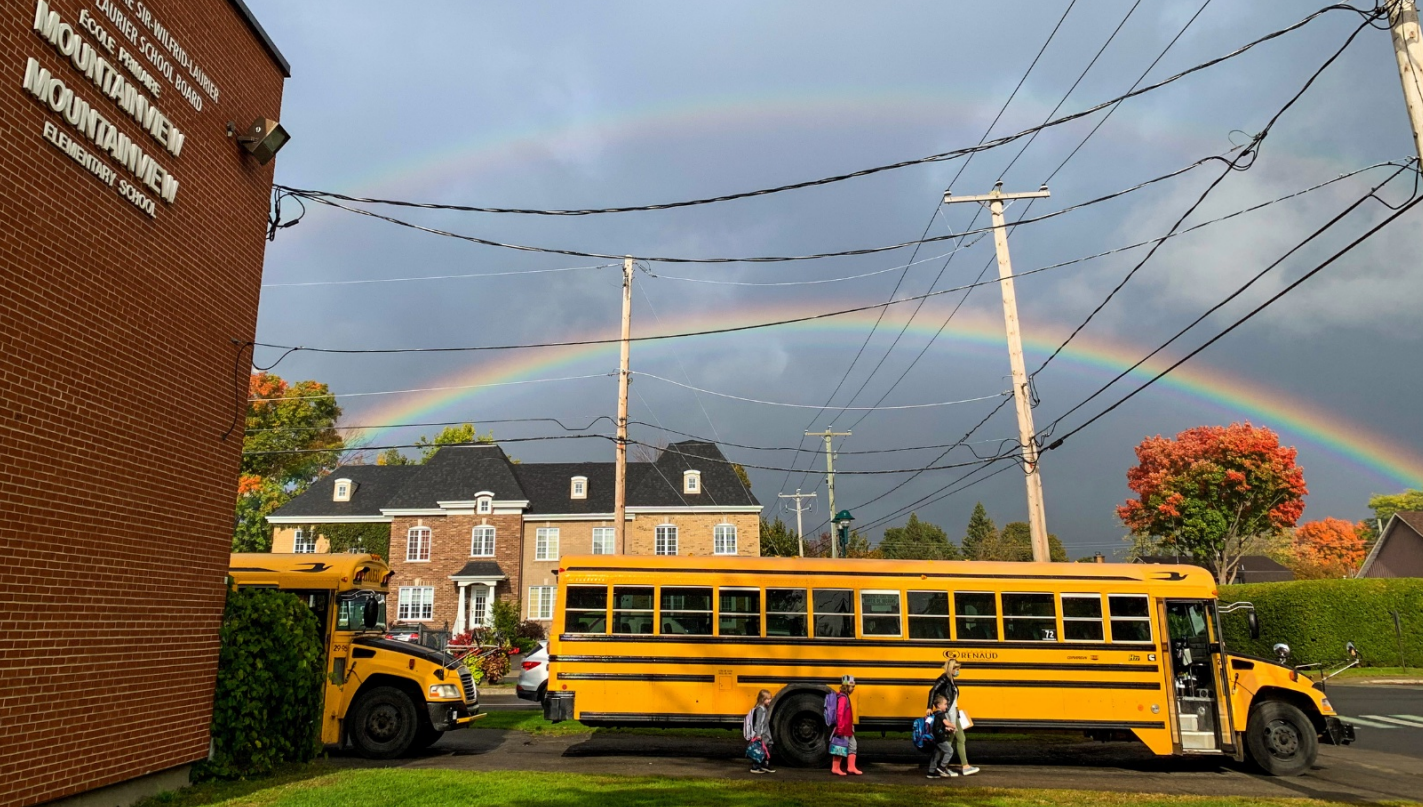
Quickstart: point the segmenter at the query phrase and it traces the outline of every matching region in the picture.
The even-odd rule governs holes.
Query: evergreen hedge
[[[324,680],[324,650],[315,615],[295,594],[268,589],[239,589],[228,594],[220,636],[221,646],[211,733],[213,755],[196,770],[198,778],[238,778],[269,773],[281,762],[309,761],[319,752]]]
[[[1228,648],[1273,660],[1272,645],[1282,641],[1290,646],[1292,664],[1337,662],[1346,658],[1345,643],[1353,640],[1361,656],[1363,666],[1392,667],[1400,664],[1400,648],[1392,612],[1398,611],[1403,627],[1403,653],[1406,666],[1423,666],[1423,578],[1314,580],[1222,586],[1220,592],[1220,602],[1245,601],[1253,602],[1262,627],[1259,640],[1250,640],[1246,618],[1241,613],[1221,616]]]

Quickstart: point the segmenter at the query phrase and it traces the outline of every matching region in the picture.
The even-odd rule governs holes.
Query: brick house
[[[687,441],[670,445],[654,463],[628,463],[627,547],[614,546],[614,463],[513,463],[496,443],[443,447],[428,463],[418,466],[342,466],[267,518],[274,528],[273,552],[309,552],[325,550],[320,524],[389,522],[393,597],[391,622],[423,622],[456,630],[488,623],[492,599],[520,600],[524,618],[549,623],[559,557],[577,554],[759,555],[759,520],[761,507],[714,443]]]

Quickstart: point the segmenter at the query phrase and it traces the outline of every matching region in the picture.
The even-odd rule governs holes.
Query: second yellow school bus
[[[962,662],[960,703],[980,728],[1081,730],[1095,736],[1133,735],[1157,754],[1216,754],[1251,760],[1270,773],[1294,776],[1314,763],[1319,742],[1348,743],[1354,734],[1310,680],[1275,662],[1227,651],[1221,632],[1216,583],[1207,571],[1192,566],[602,555],[562,558],[550,648],[549,713],[597,726],[739,725],[762,687],[774,693],[772,724],[777,751],[804,765],[825,759],[829,732],[822,718],[823,695],[846,674],[855,676],[854,709],[860,728],[902,730],[923,711],[930,686],[948,658]]]

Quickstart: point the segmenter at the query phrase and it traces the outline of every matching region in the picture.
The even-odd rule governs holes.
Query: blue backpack
[[[933,716],[914,719],[911,735],[913,743],[918,750],[926,750],[934,743],[932,722]]]

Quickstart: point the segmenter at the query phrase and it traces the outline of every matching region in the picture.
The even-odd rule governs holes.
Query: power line
[[[377,424],[372,425],[290,426],[250,429],[244,431],[248,434],[278,432],[324,431],[328,430],[347,431],[386,430],[400,428],[458,426],[469,424],[485,425],[541,422],[554,424],[566,431],[586,431],[601,420],[614,421],[610,416],[583,416],[592,418],[588,425],[581,427],[565,425],[560,419],[549,417],[498,419],[468,419],[452,421],[407,423]]]
[[[771,401],[740,396],[709,390],[645,372],[633,372],[632,375],[650,378],[700,393],[755,404],[804,409],[824,409],[815,405]],[[959,400],[880,407],[886,410],[904,410],[943,407],[999,398],[1011,393],[1004,392],[995,394]],[[846,410],[858,410],[874,409],[874,407],[845,407]]]
[[[1253,165],[1261,146],[1275,124],[1307,91],[1325,70],[1337,60],[1355,39],[1380,13],[1375,11],[1366,15],[1364,22],[1349,35],[1341,46],[1314,71],[1300,88],[1267,122],[1263,129],[1254,136],[1238,157],[1228,162],[1224,171],[1206,187],[1200,196],[1182,215],[1171,228],[1172,233],[1196,210],[1230,173],[1239,170],[1247,170]],[[1155,254],[1160,246],[1158,242],[1125,276],[1029,377],[1034,378],[1056,358]]]
[[[308,454],[333,454],[407,448],[431,448],[429,444],[412,443],[408,444],[373,446],[343,446],[321,449],[297,449],[254,451],[244,451],[243,456],[299,455]],[[604,439],[612,440],[611,435],[593,434],[591,435],[558,435],[500,439],[497,443],[517,443],[555,440]],[[440,448],[474,445],[469,443],[438,446]]]
[[[573,376],[533,379],[478,384],[445,386],[347,393],[329,393],[321,395],[265,398],[248,398],[247,403],[278,403],[294,401],[394,395],[403,394],[509,386],[591,379],[615,376],[617,372],[610,372]]]
[[[719,196],[665,203],[617,207],[564,209],[513,208],[446,204],[354,196],[327,191],[274,185],[274,190],[283,195],[308,200],[337,199],[351,202],[448,211],[557,216],[576,216],[661,210],[718,203],[825,185],[922,164],[945,161],[992,149],[1015,141],[1042,129],[1061,125],[1094,113],[1126,99],[1150,92],[1239,56],[1260,45],[1304,27],[1317,18],[1331,11],[1350,11],[1364,15],[1376,15],[1376,11],[1363,9],[1346,4],[1334,4],[1320,9],[1293,24],[1271,32],[1228,53],[1196,65],[1161,81],[1026,130],[968,147],[884,165],[875,166],[833,176]]]
[[[617,264],[604,264],[570,267],[499,272],[386,278],[315,281],[279,283],[263,283],[261,288],[279,288],[356,285],[424,281],[514,276],[553,273],[606,268]]]
[[[940,259],[966,247],[956,247],[951,251],[923,259],[915,260],[906,263],[849,276],[795,281],[777,281],[769,282],[724,280],[709,278],[696,278],[668,275],[647,270],[646,274],[650,277],[658,279],[717,285],[759,287],[778,287],[818,285],[856,280],[880,275]]]
[[[965,462],[941,465],[925,468],[911,468],[846,471],[836,468],[835,475],[887,475],[911,473],[916,474],[928,470],[941,470],[974,466],[1003,459],[999,458],[988,458]],[[738,465],[744,468],[773,471],[786,471],[784,467],[753,464],[738,462],[728,459],[719,459],[702,455],[679,451],[673,446],[661,447],[629,439],[630,444],[644,445],[677,455],[690,457],[699,461],[713,462],[729,465]]]
[[[1423,201],[1423,196],[1415,196],[1391,215],[1327,259],[1275,294],[1225,329],[1148,380],[1094,416],[1045,447],[1044,451],[1055,450],[1067,440],[1114,410],[1243,324],[1359,245]]]
[[[907,512],[913,512],[916,508],[934,504],[946,498],[983,482],[1002,473],[1019,467],[1015,464],[1008,464],[987,475],[957,487],[952,486],[968,477],[981,472],[992,466],[986,465],[959,477],[951,483],[941,488],[930,498],[917,502],[913,505],[899,510],[870,522],[861,528],[867,530],[875,529],[899,518]]]

